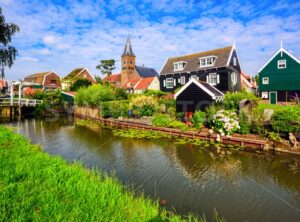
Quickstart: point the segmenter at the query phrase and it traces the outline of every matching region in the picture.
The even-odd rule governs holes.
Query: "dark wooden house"
[[[276,104],[278,102],[288,102],[292,100],[296,95],[300,96],[300,61],[282,47],[281,47],[259,71],[259,89],[260,95],[262,99],[267,100],[272,104]]]
[[[220,91],[224,93],[228,91],[239,91],[241,87],[241,79],[240,74],[241,70],[235,46],[233,45],[228,47],[202,52],[167,59],[160,73],[160,90],[167,92],[174,92],[176,88],[184,86],[191,78],[199,81],[206,82],[218,89]]]
[[[199,81],[193,78],[188,81],[174,96],[176,100],[176,112],[190,113],[194,113],[197,110],[202,110],[213,103],[222,101],[224,97],[224,94],[216,88],[210,84],[206,82]]]

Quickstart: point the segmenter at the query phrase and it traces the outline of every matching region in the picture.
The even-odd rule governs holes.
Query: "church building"
[[[142,66],[136,66],[136,57],[132,49],[130,38],[130,36],[128,36],[124,50],[124,51],[121,57],[121,73],[117,74],[113,74],[103,80],[107,81],[111,84],[117,87],[126,89],[130,93],[143,93],[146,89],[156,90],[160,90],[160,85],[157,71],[153,68],[146,67]]]

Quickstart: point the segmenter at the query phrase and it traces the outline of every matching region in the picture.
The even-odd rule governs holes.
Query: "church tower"
[[[121,68],[122,66],[121,75],[121,85],[122,85],[128,80],[132,80],[138,77],[137,73],[135,69],[135,59],[136,57],[132,50],[130,38],[130,36],[128,35],[124,51],[121,57]]]

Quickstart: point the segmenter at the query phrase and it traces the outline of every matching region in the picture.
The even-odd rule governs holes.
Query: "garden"
[[[223,136],[230,137],[234,134],[240,134],[242,137],[270,139],[272,146],[276,143],[281,142],[285,139],[289,139],[291,132],[293,136],[300,132],[300,106],[296,104],[287,106],[262,104],[259,99],[252,93],[243,90],[239,92],[230,92],[226,93],[222,102],[212,104],[203,110],[197,110],[191,117],[183,113],[176,113],[176,103],[172,94],[168,94],[160,91],[147,90],[144,94],[127,94],[125,90],[104,84],[97,84],[86,88],[80,88],[75,98],[75,104],[78,106],[87,106],[99,109],[101,117],[105,118],[132,119],[140,120],[145,119],[153,126],[179,129],[183,131],[203,131],[218,134],[217,141]],[[265,109],[272,110],[269,120],[266,114]],[[248,101],[248,105],[241,107],[240,105],[242,101]]]

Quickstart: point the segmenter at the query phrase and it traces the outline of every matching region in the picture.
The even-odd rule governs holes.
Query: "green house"
[[[259,71],[259,88],[261,99],[268,100],[270,104],[275,104],[279,102],[290,102],[293,97],[300,94],[300,61],[292,55],[282,47],[275,53],[275,54]]]

